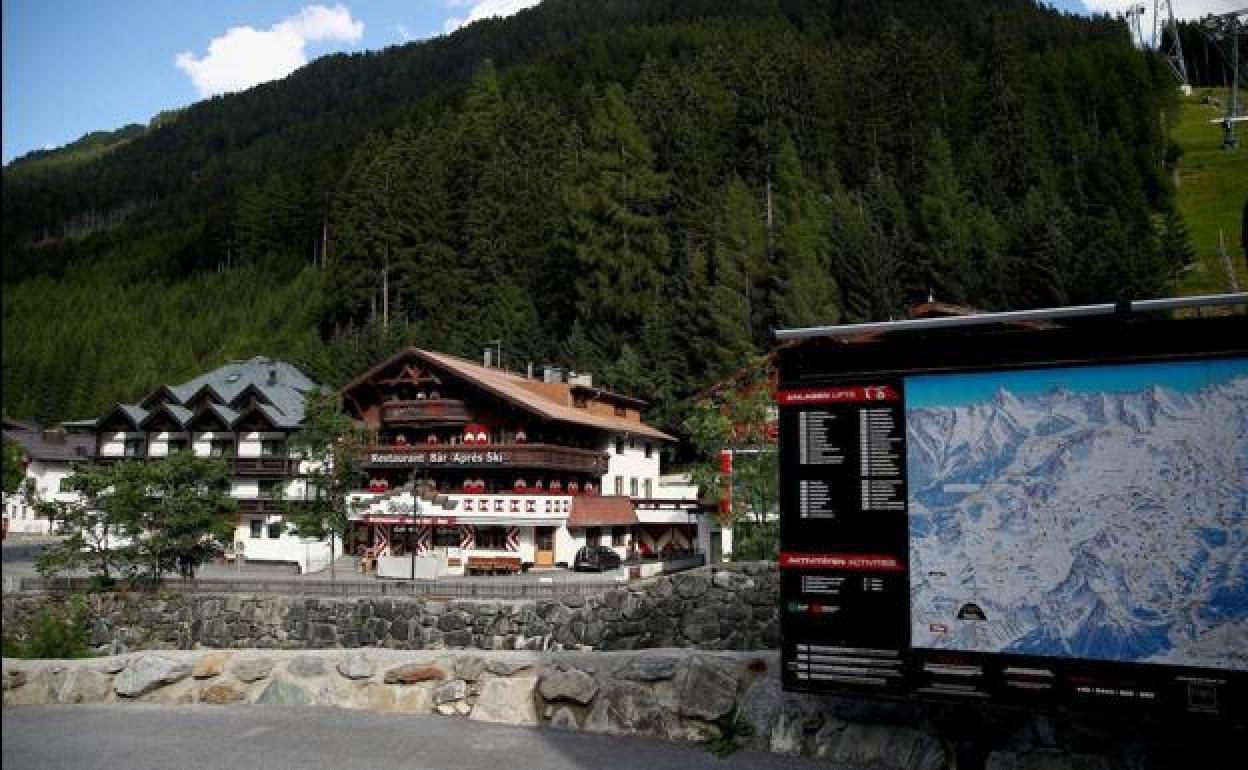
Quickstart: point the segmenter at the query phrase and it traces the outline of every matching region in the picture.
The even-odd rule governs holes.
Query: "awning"
[[[631,498],[624,496],[603,496],[573,497],[572,512],[567,524],[568,528],[576,528],[610,526],[633,526],[639,523]]]

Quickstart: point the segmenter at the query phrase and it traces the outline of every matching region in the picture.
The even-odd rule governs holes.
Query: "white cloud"
[[[487,18],[509,16],[519,11],[537,4],[540,0],[448,0],[447,7],[458,7],[472,4],[465,16],[447,18],[444,28],[446,33],[451,33],[463,26]]]
[[[175,56],[175,65],[186,73],[202,97],[249,88],[256,84],[283,77],[307,63],[307,43],[329,41],[355,43],[362,39],[364,23],[352,20],[350,12],[345,6],[338,4],[331,7],[316,5],[304,7],[299,12],[262,31],[250,26],[233,27],[210,42],[206,54],[200,59],[187,50]]]

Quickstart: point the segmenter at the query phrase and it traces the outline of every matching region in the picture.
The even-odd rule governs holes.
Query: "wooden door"
[[[554,533],[555,531],[553,527],[537,527],[535,534],[535,566],[542,567],[554,566]]]

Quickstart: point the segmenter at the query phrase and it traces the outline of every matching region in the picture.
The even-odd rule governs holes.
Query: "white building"
[[[297,478],[299,462],[289,445],[289,438],[298,428],[304,413],[304,399],[317,385],[290,363],[259,356],[245,361],[234,361],[180,385],[161,385],[136,404],[118,404],[100,419],[65,423],[72,430],[90,432],[91,456],[96,464],[166,457],[176,451],[190,451],[200,456],[223,458],[231,470],[231,495],[238,500],[237,525],[226,556],[251,561],[294,563],[304,571],[322,569],[334,555],[326,542],[307,542],[293,536],[284,520],[278,498],[297,499],[303,496],[302,482]]]
[[[59,429],[42,429],[33,424],[5,418],[3,432],[4,438],[20,445],[23,455],[24,481],[14,494],[5,494],[3,504],[4,528],[9,535],[51,535],[51,521],[36,516],[32,503],[35,496],[42,500],[56,502],[74,502],[79,496],[67,488],[65,479],[71,475],[76,464],[89,462],[92,454],[92,442],[89,437],[71,434]]]
[[[409,348],[382,362],[343,388],[347,412],[370,429],[374,438],[363,459],[369,474],[368,487],[356,494],[351,550],[364,556],[433,558],[439,574],[455,574],[487,565],[547,567],[572,564],[578,549],[587,544],[607,545],[625,557],[653,558],[704,553],[710,539],[697,534],[708,526],[692,488],[664,486],[660,472],[660,449],[675,439],[640,420],[642,401],[593,386],[591,377],[547,369],[535,378],[439,353]]]

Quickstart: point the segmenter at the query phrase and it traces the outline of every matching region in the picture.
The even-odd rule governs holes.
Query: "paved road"
[[[129,704],[122,706],[36,706],[4,708],[2,756],[4,770],[58,770],[69,767],[96,770],[217,769],[310,770],[335,768],[426,770],[458,767],[467,770],[571,770],[575,768],[614,770],[689,770],[706,767],[718,770],[814,770],[827,764],[743,750],[720,759],[701,747],[630,736],[606,736],[485,724],[465,719],[387,715],[328,709],[285,709],[274,707],[165,706]]]

